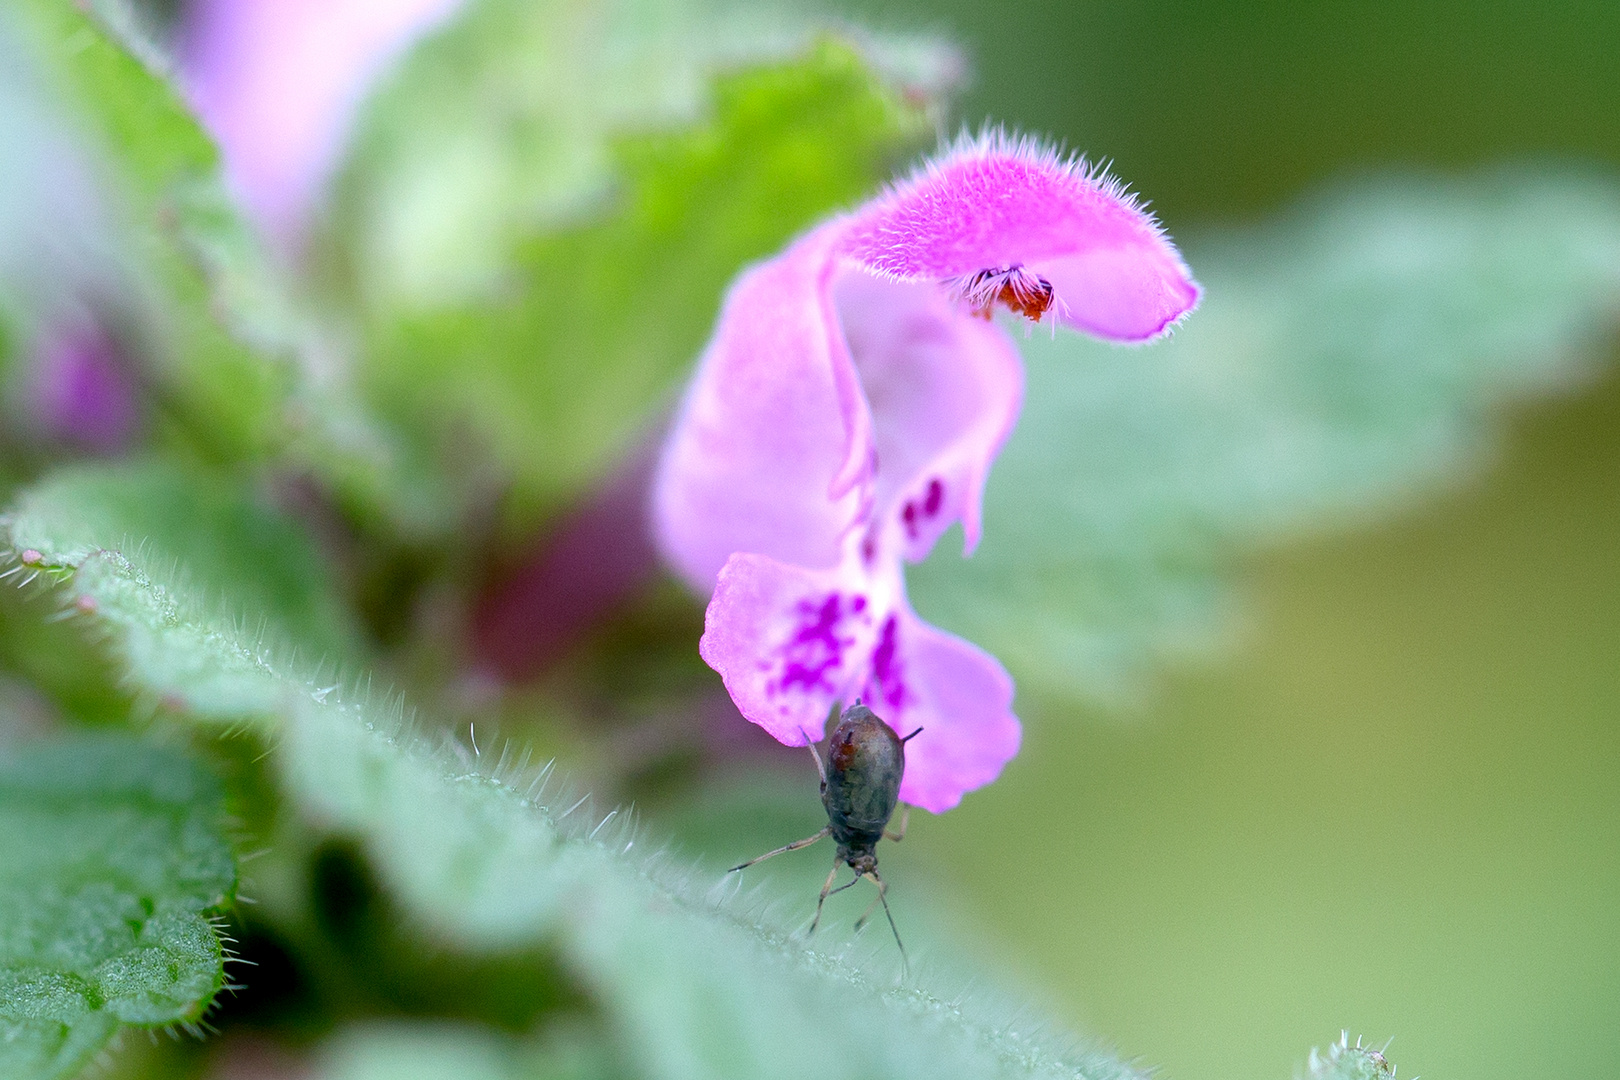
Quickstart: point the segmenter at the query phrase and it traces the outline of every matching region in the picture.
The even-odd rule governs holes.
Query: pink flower
[[[802,236],[783,253],[745,271],[733,286],[664,451],[654,489],[654,522],[663,553],[692,586],[713,591],[700,648],[745,717],[790,746],[820,738],[832,704],[861,698],[901,734],[924,728],[908,745],[902,800],[938,813],[996,777],[1020,745],[1011,678],[993,656],[920,620],[906,599],[902,563],[922,560],[952,522],[962,522],[968,554],[979,540],[981,494],[991,464],[1016,421],[1023,389],[1022,363],[1007,331],[989,318],[996,304],[1037,322],[1048,320],[1116,341],[1142,342],[1160,335],[1195,306],[1200,292],[1170,241],[1118,184],[1030,142],[991,136],[962,143],[887,194]]]
[[[193,105],[222,148],[228,182],[262,228],[285,243],[294,242],[337,161],[353,113],[377,76],[414,40],[454,12],[463,0],[197,0],[187,6],[180,50],[181,75]]]

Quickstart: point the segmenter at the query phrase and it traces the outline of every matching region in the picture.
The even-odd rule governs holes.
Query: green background
[[[1401,1076],[1519,1078],[1607,1075],[1620,1057],[1620,723],[1620,380],[1607,380],[1576,398],[1522,409],[1509,419],[1505,451],[1479,476],[1375,526],[1300,537],[1245,563],[1247,618],[1222,657],[1170,671],[1134,715],[1085,714],[1029,727],[1024,751],[1000,781],[942,820],[922,820],[887,861],[944,877],[1012,971],[1048,993],[1060,1017],[1181,1080],[1285,1078],[1342,1027],[1390,1045]],[[1324,180],[1387,168],[1450,172],[1501,161],[1572,160],[1620,168],[1620,5],[1468,3],[1212,4],[1196,0],[1001,5],[954,1],[870,4],[858,10],[884,26],[941,29],[964,43],[975,68],[962,113],[1048,133],[1113,166],[1182,236],[1212,222],[1255,219]]]

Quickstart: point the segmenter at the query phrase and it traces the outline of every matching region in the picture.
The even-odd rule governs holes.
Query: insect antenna
[[[809,846],[831,834],[831,825],[824,827],[812,836],[793,842],[754,858],[731,868],[726,872],[730,873],[740,871],[772,857]]]
[[[886,885],[874,869],[867,874],[878,887],[878,900],[882,905],[901,956],[902,962],[902,978],[909,977],[909,961],[886,898]]]
[[[822,790],[825,791],[827,784],[827,775],[825,766],[820,753],[816,748],[815,741],[801,726],[800,731],[806,741],[805,745],[814,759]]]

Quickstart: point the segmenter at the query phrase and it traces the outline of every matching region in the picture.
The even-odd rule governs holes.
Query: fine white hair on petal
[[[1142,215],[1157,236],[1168,235],[1150,208],[1150,203],[1112,172],[1112,162],[1094,161],[1034,133],[1009,131],[1003,123],[986,121],[976,132],[964,126],[952,140],[919,161],[905,177],[886,183],[878,199],[902,196],[909,189],[927,180],[940,177],[953,165],[965,160],[990,156],[1004,156],[1018,158],[1037,166],[1063,173],[1082,183],[1095,186],[1105,196],[1122,204],[1127,209]]]
[[[988,126],[975,134],[964,132],[846,220],[839,251],[850,263],[879,278],[905,282],[928,281],[942,285],[982,316],[997,304],[1037,322],[1052,311],[1054,320],[1110,341],[1150,341],[1196,306],[1200,289],[1161,224],[1107,167],[1067,153],[1044,140]]]

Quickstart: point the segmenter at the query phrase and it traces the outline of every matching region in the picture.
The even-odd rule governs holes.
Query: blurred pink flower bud
[[[700,649],[746,717],[789,746],[820,738],[832,703],[862,699],[898,732],[925,731],[908,745],[902,800],[938,813],[996,777],[1020,745],[1011,678],[993,656],[920,620],[906,599],[902,563],[923,559],[950,524],[962,521],[969,553],[979,539],[981,495],[990,466],[1017,419],[1023,388],[1022,363],[1007,331],[989,319],[994,306],[1117,341],[1140,342],[1159,336],[1196,305],[1200,292],[1171,242],[1118,184],[1033,142],[994,135],[963,142],[893,190],[797,239],[785,252],[745,271],[733,286],[662,456],[653,496],[656,535],[667,559],[696,589],[713,590]]]
[[[228,182],[263,230],[284,244],[293,244],[339,158],[354,112],[373,82],[411,43],[453,12],[463,0],[194,0],[187,9],[180,45],[181,79],[195,108],[222,148]]]
[[[128,447],[138,434],[141,424],[141,409],[137,387],[117,341],[94,324],[71,321],[52,329],[35,347],[27,387],[27,409],[31,426],[46,440],[102,454],[115,453]]]

